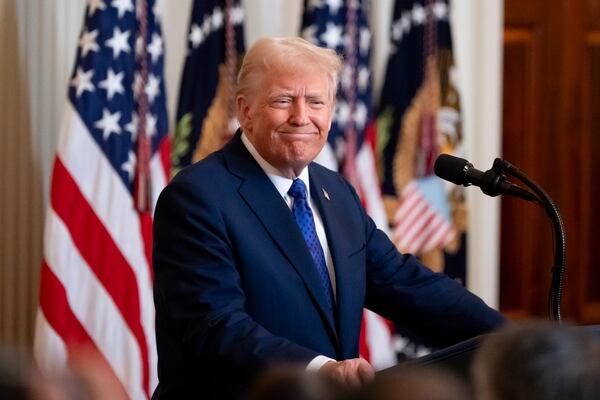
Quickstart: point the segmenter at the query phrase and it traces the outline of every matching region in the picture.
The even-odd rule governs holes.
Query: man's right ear
[[[236,107],[237,117],[241,127],[244,129],[247,123],[251,120],[249,103],[247,99],[244,95],[238,95],[236,98]]]

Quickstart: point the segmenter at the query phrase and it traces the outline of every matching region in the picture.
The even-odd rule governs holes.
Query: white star
[[[148,137],[153,137],[157,132],[157,117],[154,115],[150,113],[149,112],[146,116],[146,130],[145,132]]]
[[[412,13],[412,18],[416,25],[420,25],[424,23],[427,18],[427,14],[423,6],[419,3],[415,3],[413,6]]]
[[[359,90],[359,91],[364,92],[368,89],[370,73],[368,68],[362,65],[359,69],[357,78],[357,82]]]
[[[222,27],[224,18],[222,10],[219,8],[215,8],[212,15],[211,20],[212,26],[215,31],[221,27]]]
[[[448,14],[448,6],[443,2],[437,2],[432,5],[432,10],[433,14],[438,20],[442,20],[446,18]]]
[[[332,23],[328,22],[327,24],[326,31],[320,36],[320,40],[323,41],[328,48],[334,49],[341,44],[342,40],[342,33],[343,29],[342,26],[336,25]]]
[[[353,114],[353,118],[355,123],[358,130],[362,130],[364,127],[366,123],[368,111],[366,106],[363,102],[359,101],[355,106],[355,109]]]
[[[119,125],[119,120],[121,116],[121,112],[116,112],[112,115],[109,110],[104,107],[102,113],[102,118],[94,123],[94,127],[102,130],[103,131],[102,135],[104,140],[107,140],[111,133],[119,134],[121,133],[121,129]]]
[[[103,1],[104,0],[89,0],[88,16],[92,16],[95,12],[95,11],[99,9],[103,11],[106,7]]]
[[[131,49],[128,40],[130,33],[129,31],[122,32],[118,27],[115,27],[113,31],[113,36],[106,41],[106,45],[112,48],[114,57],[116,59],[122,51],[128,54]]]
[[[153,137],[157,132],[157,123],[158,119],[155,115],[148,113],[146,115],[145,132],[148,137]],[[125,130],[130,133],[133,142],[137,140],[138,132],[139,119],[137,114],[133,113],[131,121],[124,126]]]
[[[332,15],[336,15],[341,7],[342,5],[342,0],[326,0],[326,2],[329,8],[329,10]]]
[[[188,36],[193,48],[197,48],[204,40],[204,34],[202,30],[197,24],[193,24],[190,31],[189,36]]]
[[[138,122],[138,118],[136,113],[132,113],[132,118],[130,122],[125,125],[125,130],[130,133],[132,138],[131,139],[133,143],[137,139],[138,129],[137,131]]]
[[[371,34],[367,28],[362,28],[361,30],[360,28],[359,41],[359,50],[362,55],[364,55],[368,53],[370,46],[370,44]]]
[[[234,7],[231,11],[230,16],[230,21],[233,25],[237,25],[241,24],[244,20],[244,11],[240,4],[239,5]]]
[[[134,176],[136,161],[136,157],[134,152],[130,150],[128,153],[128,160],[122,164],[121,165],[121,169],[126,172],[127,172],[129,180],[132,181],[132,180]]]
[[[98,34],[98,30],[94,30],[90,32],[86,30],[82,33],[79,41],[79,45],[81,49],[82,56],[85,57],[90,50],[95,52],[99,50],[99,47],[96,41]]]
[[[148,45],[148,52],[151,56],[152,62],[156,63],[158,59],[159,59],[163,52],[162,45],[163,47],[163,41],[160,35],[154,33],[152,38],[152,42]]]
[[[303,29],[302,33],[302,37],[308,41],[314,44],[318,44],[316,36],[317,30],[317,26],[313,24],[314,25],[310,25]]]
[[[107,94],[108,100],[111,100],[115,93],[124,94],[124,88],[122,82],[124,75],[124,71],[115,74],[111,67],[107,72],[107,76],[105,80],[99,82],[98,86],[103,89],[107,90]]]
[[[125,12],[129,11],[133,12],[134,10],[133,4],[132,4],[131,0],[113,0],[111,4],[112,7],[117,8],[119,18],[122,18],[125,13]]]
[[[339,125],[343,127],[346,123],[348,120],[350,112],[348,105],[345,101],[341,100],[338,100],[337,104],[336,102],[335,118]]]
[[[342,160],[344,157],[346,150],[346,142],[343,136],[344,135],[339,135],[335,138],[334,143],[334,150],[335,156],[337,160]]]
[[[342,88],[346,90],[350,88],[352,84],[353,78],[354,80],[353,74],[353,70],[350,64],[346,63],[345,62],[342,66],[341,74],[340,79]]]
[[[148,80],[145,90],[146,93],[149,101],[151,104],[159,93],[160,89],[160,79],[156,76],[152,74],[150,74]]]
[[[77,67],[76,75],[71,81],[71,86],[76,86],[76,96],[79,97],[84,91],[88,91],[93,92],[94,90],[94,86],[91,80],[94,72],[93,69],[84,72],[81,67]]]

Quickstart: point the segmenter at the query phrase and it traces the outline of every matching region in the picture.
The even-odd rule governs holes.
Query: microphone
[[[472,164],[465,159],[441,153],[435,161],[434,172],[440,178],[458,185],[469,186],[473,185],[479,187],[484,194],[494,197],[501,194],[505,194],[521,198],[530,201],[534,201],[538,199],[531,193],[514,184],[508,182],[503,174],[493,169],[483,172],[474,168]]]

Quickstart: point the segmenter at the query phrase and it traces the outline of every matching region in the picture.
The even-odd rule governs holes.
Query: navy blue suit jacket
[[[156,327],[159,363],[159,385],[155,398],[237,398],[257,372],[276,362],[307,363],[319,354],[340,360],[357,357],[363,306],[368,308],[443,346],[452,344],[494,328],[503,322],[503,317],[461,286],[444,275],[431,272],[410,255],[402,255],[366,214],[354,190],[340,175],[314,163],[309,165],[311,194],[323,220],[334,264],[337,288],[337,303],[335,317],[326,312],[326,299],[310,254],[292,213],[269,179],[244,146],[238,134],[224,149],[181,171],[160,195],[155,214],[153,261],[155,276]]]

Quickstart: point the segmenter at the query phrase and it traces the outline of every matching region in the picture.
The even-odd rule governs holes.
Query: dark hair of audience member
[[[373,382],[361,390],[357,396],[357,400],[466,400],[471,399],[469,389],[464,381],[456,375],[447,370],[438,367],[420,366],[409,366],[405,367],[397,367],[389,372],[377,377]]]
[[[349,390],[341,384],[329,377],[313,372],[306,372],[303,367],[289,366],[280,366],[268,370],[258,377],[248,393],[247,400],[341,400],[347,398]]]
[[[600,399],[600,340],[590,332],[581,327],[561,326],[548,322],[536,322],[513,324],[495,334],[490,335],[476,354],[472,368],[475,389],[478,400],[585,400]]]

